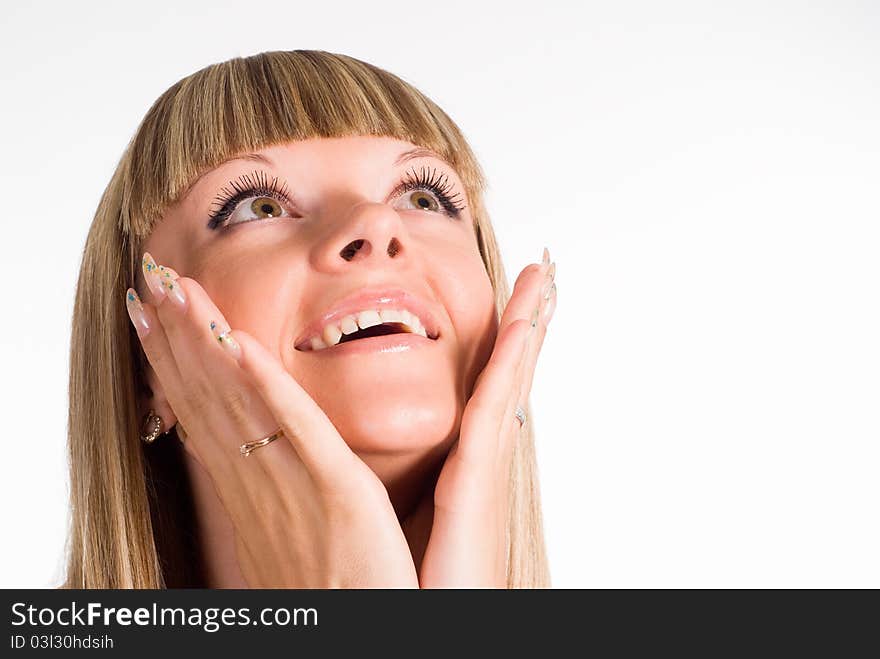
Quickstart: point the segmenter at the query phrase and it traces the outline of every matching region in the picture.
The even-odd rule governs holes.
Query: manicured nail
[[[549,251],[547,247],[544,247],[543,250],[542,259],[542,263],[546,266],[549,262]]]
[[[231,334],[231,329],[228,328],[222,329],[213,319],[210,323],[210,328],[215,337],[221,345],[234,359],[239,360],[241,353],[241,349],[239,344]]]
[[[159,269],[152,256],[148,252],[144,252],[142,260],[142,269],[145,280],[150,291],[154,297],[157,304],[164,300],[165,296],[165,292],[162,283]]]
[[[129,316],[137,332],[139,337],[145,336],[151,329],[147,318],[144,312],[141,301],[136,292],[133,288],[128,288],[126,292],[126,305]]]
[[[162,286],[164,287],[166,294],[171,301],[182,309],[186,304],[186,297],[184,292],[178,281],[172,275],[170,269],[166,269],[159,265],[159,278]]]
[[[162,277],[166,277],[169,276],[175,279],[179,279],[179,274],[173,269],[167,266],[159,265],[158,268]]]
[[[542,284],[541,295],[542,299],[548,299],[550,290],[554,282],[555,275],[556,269],[556,265],[554,261],[547,271],[543,285]]]
[[[555,309],[557,297],[556,292],[556,285],[554,281],[549,291],[543,314],[544,324],[549,323]]]

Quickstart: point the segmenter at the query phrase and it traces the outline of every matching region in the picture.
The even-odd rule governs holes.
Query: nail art
[[[179,278],[178,273],[173,269],[167,266],[159,265],[158,268],[162,277],[171,277],[175,279]]]
[[[215,337],[224,349],[237,360],[240,356],[241,352],[240,346],[233,336],[231,334],[231,329],[220,330],[218,325],[213,319],[210,323],[210,328]]]
[[[129,316],[139,336],[145,336],[151,329],[143,308],[141,301],[136,292],[133,288],[128,288],[126,292],[126,305]]]
[[[160,273],[153,257],[147,252],[145,252],[142,259],[142,269],[145,280],[150,291],[154,297],[157,304],[164,300],[165,296],[165,291],[162,285]]]
[[[542,263],[546,266],[549,262],[549,251],[547,247],[544,247],[543,250],[542,259]]]
[[[159,278],[161,285],[165,288],[167,296],[180,307],[184,306],[186,302],[186,298],[182,288],[177,281],[172,275],[170,271],[159,265]]]

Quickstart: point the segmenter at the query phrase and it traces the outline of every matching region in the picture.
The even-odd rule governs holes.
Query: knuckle
[[[531,318],[519,318],[512,321],[509,330],[508,336],[522,338],[522,335],[530,330],[531,322]]]
[[[190,382],[186,382],[182,389],[182,396],[183,400],[190,412],[196,415],[201,415],[208,411],[209,405],[209,399],[202,387]]]
[[[245,425],[251,416],[250,412],[251,406],[251,394],[241,387],[236,386],[224,390],[221,395],[222,402],[228,414],[237,425]]]

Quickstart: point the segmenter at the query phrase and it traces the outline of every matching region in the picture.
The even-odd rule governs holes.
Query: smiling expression
[[[497,328],[494,293],[480,253],[464,187],[456,172],[443,160],[407,142],[387,137],[314,138],[271,147],[224,163],[202,175],[159,222],[143,246],[157,261],[199,281],[233,328],[244,329],[271,350],[325,412],[352,448],[363,453],[403,452],[428,448],[454,439],[468,395],[491,350]]]

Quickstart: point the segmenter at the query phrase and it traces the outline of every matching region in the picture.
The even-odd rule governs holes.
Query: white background
[[[557,263],[559,303],[537,370],[533,396],[548,545],[555,587],[880,587],[878,511],[880,440],[880,258],[880,10],[877,2],[456,2],[274,2],[8,3],[0,30],[2,85],[0,181],[4,278],[1,327],[3,448],[0,457],[0,587],[59,584],[67,513],[66,434],[68,345],[75,279],[93,211],[128,140],[155,97],[180,78],[209,63],[265,50],[313,48],[348,54],[388,69],[420,88],[448,111],[470,140],[490,179],[489,203],[511,279],[547,245]]]

